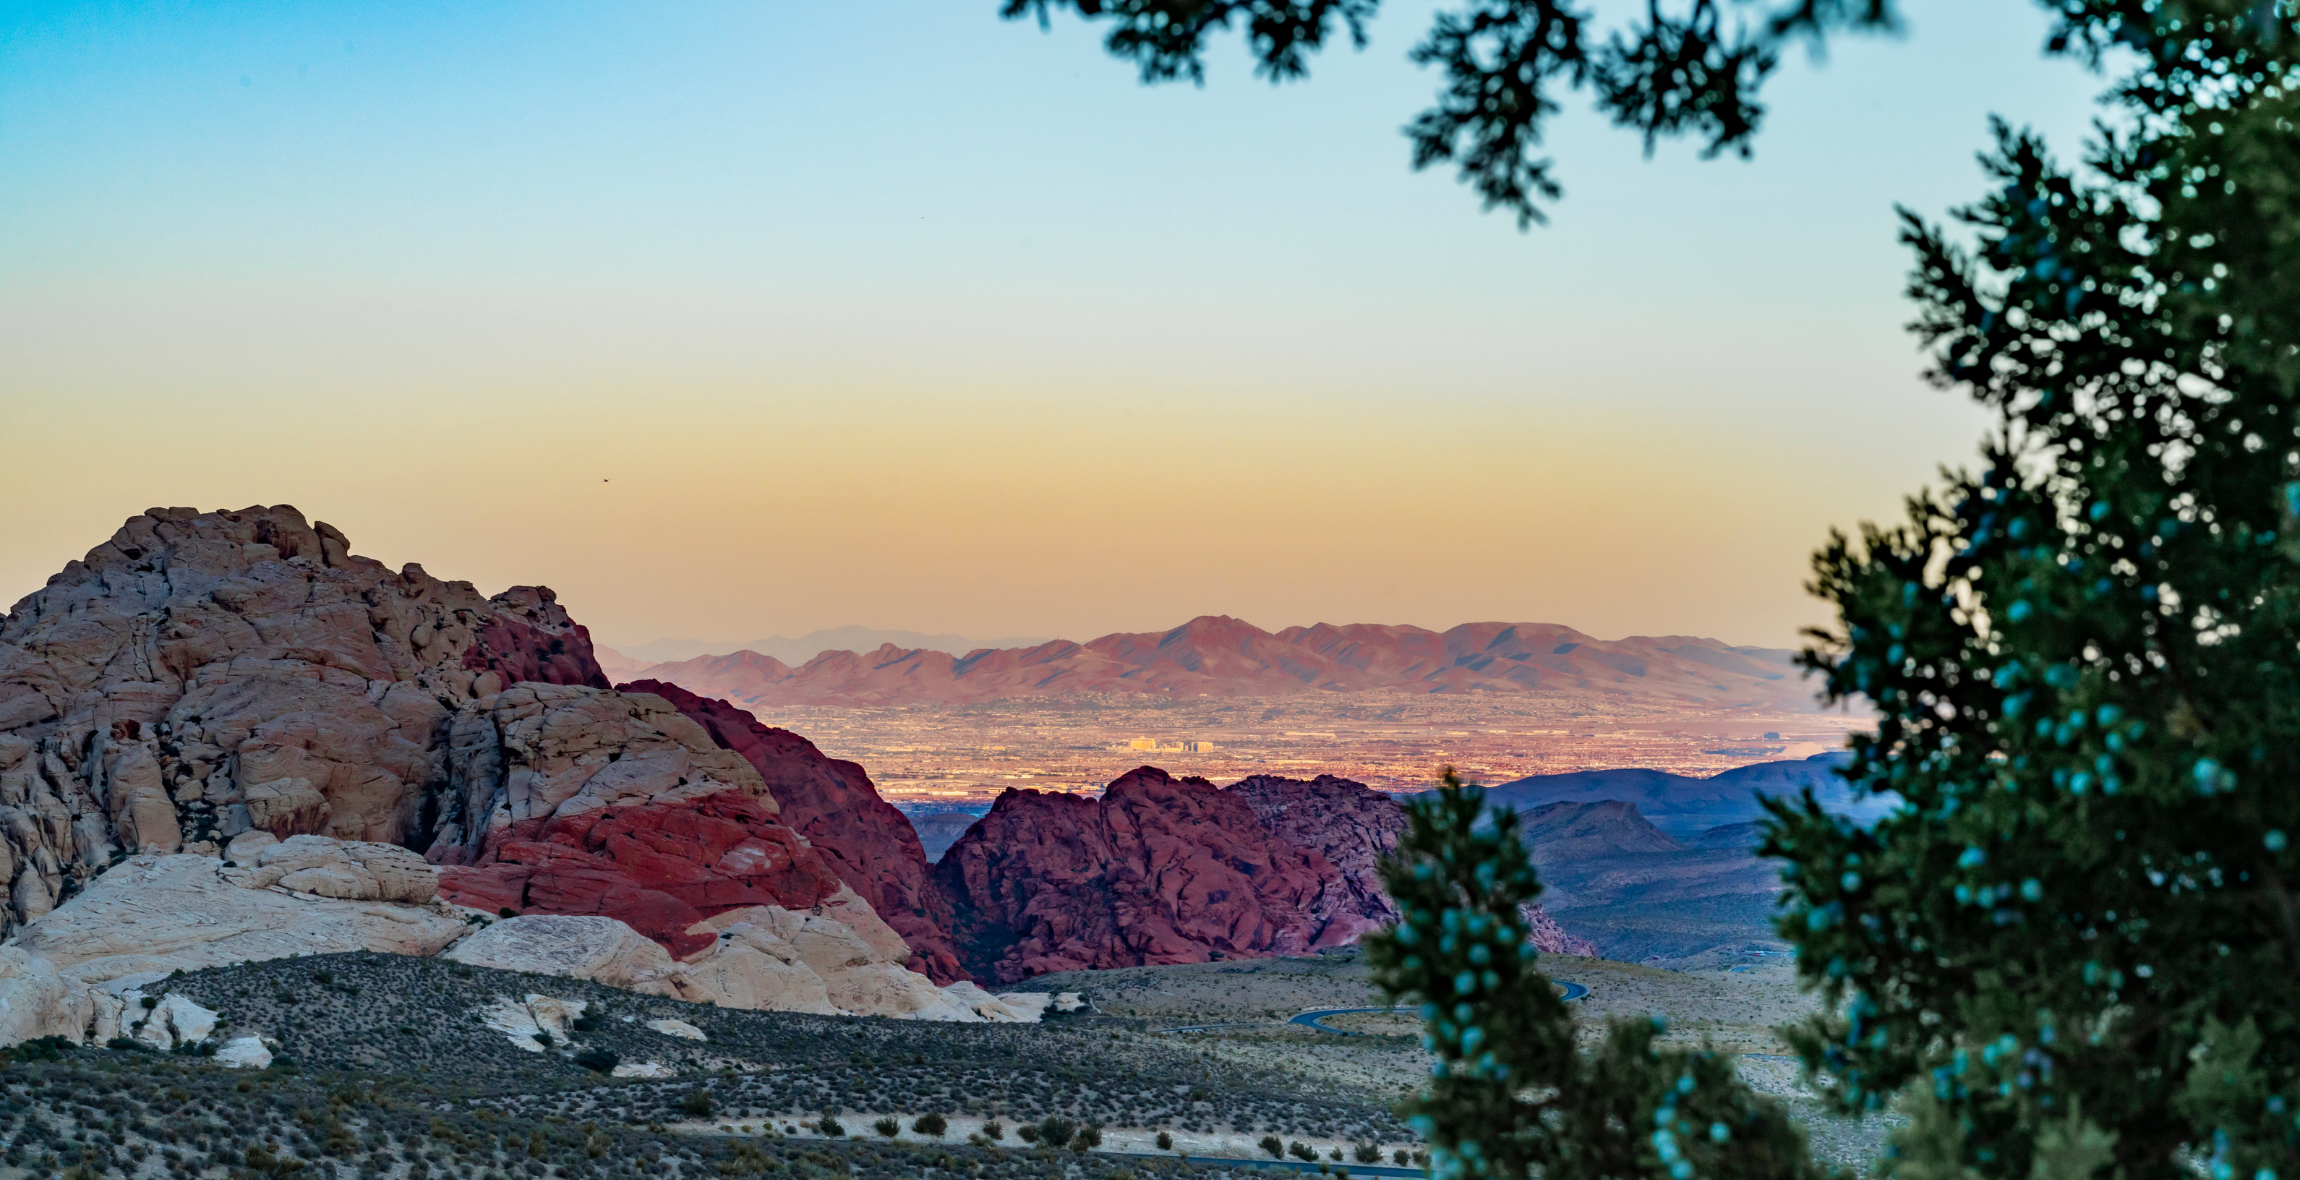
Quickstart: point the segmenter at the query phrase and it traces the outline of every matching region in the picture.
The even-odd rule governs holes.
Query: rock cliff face
[[[929,882],[929,863],[909,819],[881,798],[862,765],[826,757],[810,741],[790,731],[765,725],[731,702],[701,697],[660,680],[621,684],[621,691],[659,695],[700,726],[720,748],[741,756],[758,773],[781,810],[781,821],[807,839],[826,864],[901,936],[914,954],[909,966],[944,984],[966,977],[949,936],[953,917],[948,899]]]
[[[1303,952],[1348,941],[1370,925],[1340,871],[1322,855],[1276,836],[1243,799],[1199,778],[1178,779],[1146,766],[1112,782],[1100,799],[1012,789],[936,865],[936,879],[959,915],[957,933],[970,970],[1006,982],[1046,972]]]

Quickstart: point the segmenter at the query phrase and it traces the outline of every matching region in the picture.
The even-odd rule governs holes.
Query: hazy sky
[[[0,28],[0,598],[11,603],[146,506],[290,503],[347,531],[356,551],[480,584],[547,583],[607,642],[791,634],[840,624],[1081,638],[1223,612],[1261,623],[1555,620],[1603,635],[1689,633],[1781,646],[1819,613],[1799,588],[1826,528],[1896,512],[1899,496],[1970,452],[1982,420],[1917,379],[1892,202],[1935,213],[1976,195],[1988,111],[2046,127],[2072,149],[2098,80],[2039,55],[2043,17],[2012,0],[1908,0],[1912,35],[1790,60],[1754,162],[1702,161],[1684,144],[1644,161],[1637,141],[1576,110],[1551,141],[1569,191],[1550,228],[1522,234],[1439,172],[1411,173],[1398,127],[1430,99],[1436,80],[1403,60],[1432,9],[1411,3],[1384,13],[1369,50],[1323,55],[1309,83],[1273,90],[1226,45],[1206,87],[1143,87],[1076,22],[1001,23],[995,0],[613,4],[574,2],[22,3]]]

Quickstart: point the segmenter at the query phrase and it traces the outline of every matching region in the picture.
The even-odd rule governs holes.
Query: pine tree
[[[1802,805],[1776,804],[1766,851],[1789,859],[1794,882],[1782,928],[1833,1011],[1798,1032],[1798,1048],[1847,1108],[1873,1110],[1899,1099],[1912,1117],[1888,1164],[1904,1177],[2169,1177],[2201,1169],[2215,1180],[2300,1178],[2300,1018],[2286,991],[2300,966],[2300,847],[2300,401],[2300,30],[2291,4],[2253,0],[2076,0],[2059,6],[2062,44],[2101,60],[2139,62],[2111,93],[2112,117],[2078,169],[2056,163],[2038,137],[1999,126],[1991,194],[1959,214],[1978,248],[1960,249],[1946,230],[1907,218],[1920,332],[1934,344],[1937,381],[1966,390],[1999,417],[1978,472],[1944,473],[1944,488],[1911,499],[1906,524],[1836,538],[1816,559],[1816,587],[1841,616],[1806,655],[1834,698],[1873,702],[1879,731],[1854,743],[1853,781],[1904,803],[1866,831]]]
[[[1551,981],[1538,968],[1525,913],[1541,889],[1513,811],[1485,808],[1481,789],[1463,785],[1449,769],[1436,796],[1409,804],[1409,828],[1380,871],[1404,919],[1363,942],[1374,980],[1393,1000],[1419,1001],[1427,1029],[1423,1043],[1437,1057],[1428,1089],[1406,1105],[1409,1122],[1430,1144],[1430,1173],[1439,1180],[1467,1177],[1615,1180],[1649,1176],[1685,1180],[1818,1180],[1826,1174],[1809,1160],[1804,1139],[1779,1106],[1741,1085],[1727,1054],[1659,1045],[1660,1019],[1612,1020],[1594,1054],[1578,1051],[1575,1022]]]

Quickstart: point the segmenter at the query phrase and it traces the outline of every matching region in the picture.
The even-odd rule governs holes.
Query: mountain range
[[[601,663],[613,674],[639,670],[662,663],[689,659],[715,651],[748,650],[771,656],[796,666],[823,652],[834,650],[868,650],[884,645],[964,651],[985,647],[1029,647],[1045,641],[1042,637],[1005,637],[987,641],[954,634],[934,634],[851,625],[813,631],[797,637],[773,636],[737,643],[686,638],[660,638],[641,644],[626,644],[618,648],[594,646]]]
[[[1858,795],[1838,771],[1850,761],[1849,752],[1833,751],[1805,759],[1768,762],[1741,767],[1704,778],[1640,768],[1574,772],[1532,776],[1489,788],[1488,802],[1518,811],[1523,818],[1548,804],[1616,801],[1635,804],[1647,822],[1676,839],[1689,840],[1720,826],[1746,824],[1764,815],[1759,795],[1794,798],[1810,787],[1825,810],[1867,824],[1900,804],[1895,794]]]
[[[1670,636],[1601,640],[1556,623],[1471,622],[1441,632],[1415,626],[1366,624],[1297,626],[1273,633],[1229,616],[1201,616],[1165,632],[1113,633],[1083,643],[1058,639],[1030,646],[974,649],[963,654],[889,642],[869,651],[827,650],[796,666],[768,652],[747,650],[659,664],[615,675],[655,679],[752,707],[978,703],[1006,698],[1096,693],[1132,693],[1228,697],[1381,690],[1427,693],[1542,693],[1576,691],[1660,702],[1807,709],[1813,698],[1788,650],[1737,646],[1713,639]]]

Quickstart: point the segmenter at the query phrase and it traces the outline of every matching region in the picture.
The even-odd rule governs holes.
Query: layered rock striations
[[[782,823],[806,838],[840,880],[853,889],[915,952],[909,965],[943,984],[966,978],[948,934],[953,920],[948,899],[929,882],[930,866],[911,821],[881,797],[861,764],[825,757],[811,741],[787,730],[769,726],[731,702],[697,696],[675,685],[651,680],[623,684],[622,691],[660,695],[702,728],[719,747],[742,757],[757,772],[780,807]]]

